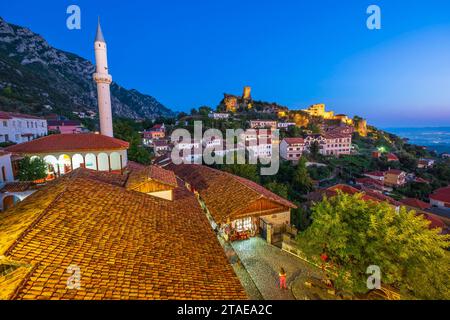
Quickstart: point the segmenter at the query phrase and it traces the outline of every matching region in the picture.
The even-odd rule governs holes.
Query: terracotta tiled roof
[[[0,157],[3,156],[11,155],[11,153],[3,150],[0,150]]]
[[[391,161],[399,161],[399,159],[395,154],[391,153],[389,155],[388,153],[387,159]]]
[[[447,203],[450,203],[450,186],[447,187],[438,189],[431,195],[430,194],[430,199]]]
[[[359,184],[375,185],[380,186],[384,186],[384,183],[382,181],[373,179],[368,177],[366,178],[360,178],[356,179],[356,183]]]
[[[440,228],[444,230],[445,228],[446,230],[446,225],[440,218],[433,216],[429,214],[421,214],[423,218],[427,219],[430,223],[429,228],[431,229]]]
[[[351,138],[352,136],[351,134],[343,133],[333,132],[329,132],[322,135],[325,139],[340,139]]]
[[[49,127],[54,126],[81,126],[81,122],[80,121],[72,120],[48,120],[47,123]]]
[[[247,299],[246,295],[211,227],[193,194],[181,186],[174,191],[174,201],[168,201],[98,181],[79,176],[65,176],[49,184],[0,216],[0,256],[4,255],[7,261],[22,264],[22,272],[10,274],[10,287],[2,287],[2,294],[11,299],[74,299],[78,300],[111,299]],[[81,289],[68,289],[67,284],[71,273],[66,272],[69,266],[76,266],[81,272]]]
[[[381,202],[387,202],[394,206],[399,206],[399,202],[396,201],[390,197],[389,197],[377,192],[375,192],[367,188],[363,188],[362,190],[357,189],[351,186],[343,184],[339,184],[334,186],[327,189],[323,189],[313,193],[308,194],[308,199],[315,202],[320,201],[325,197],[329,198],[333,197],[337,195],[339,191],[343,193],[351,195],[358,194],[362,194],[362,199],[366,201]]]
[[[304,144],[304,139],[302,138],[285,138],[284,140],[288,145],[299,144]]]
[[[29,190],[29,189],[35,185],[33,182],[9,182],[11,183],[6,183],[0,191],[0,192],[4,193],[8,192],[10,193],[17,192],[21,192]]]
[[[403,174],[404,172],[400,170],[395,169],[391,169],[387,171],[386,170],[385,174],[398,175],[396,176]]]
[[[370,172],[364,173],[364,175],[369,176],[384,177],[384,172],[380,171],[373,171],[375,172]]]
[[[175,175],[173,171],[166,170],[154,165],[151,165],[142,170],[131,171],[126,185],[128,189],[135,189],[135,187],[144,183],[147,181],[152,180],[173,187],[177,187],[178,183]]]
[[[99,171],[88,169],[79,169],[71,172],[66,175],[71,178],[85,178],[100,182],[106,183],[117,186],[124,187],[129,176],[125,174],[116,174],[107,172]]]
[[[11,112],[6,112],[0,111],[0,119],[4,119],[21,118],[26,119],[41,120],[45,120],[45,119],[30,115],[26,114],[15,113]]]
[[[177,165],[172,164],[167,167],[172,170],[182,179],[191,185],[200,195],[217,223],[224,223],[233,218],[237,212],[244,209],[254,202],[260,199],[266,199],[285,209],[292,208],[297,208],[294,204],[273,193],[259,185],[246,179],[238,177],[228,173],[210,168],[202,165],[187,165],[189,164]]]
[[[30,154],[54,152],[59,152],[63,151],[70,152],[76,152],[102,150],[119,150],[128,149],[129,143],[121,140],[97,134],[90,133],[86,134],[60,134],[43,137],[32,141],[19,144],[5,148],[6,151],[24,154]]]
[[[421,210],[425,210],[426,209],[431,208],[431,205],[418,199],[412,198],[409,198],[399,201],[403,204],[407,206],[408,206],[421,209]]]
[[[129,171],[142,170],[146,168],[147,166],[144,165],[133,161],[128,160],[127,164],[127,168]]]

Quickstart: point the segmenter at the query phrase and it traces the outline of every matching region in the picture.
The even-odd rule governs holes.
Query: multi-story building
[[[146,145],[151,145],[154,141],[162,139],[166,138],[165,137],[165,132],[163,131],[157,131],[151,130],[153,131],[144,131],[143,134],[143,143]]]
[[[21,143],[33,140],[40,137],[44,136],[48,134],[47,124],[47,120],[37,117],[30,115],[6,112],[0,112],[0,142],[6,142]]]
[[[305,149],[305,142],[303,138],[286,138],[281,142],[280,147],[280,154],[283,159],[290,161],[298,161],[301,157]]]
[[[280,141],[274,138],[272,130],[260,129],[251,129],[243,133],[240,138],[241,138],[245,146],[246,150],[250,152],[253,156],[261,158],[271,158],[273,150],[273,145],[278,143]]]
[[[331,155],[338,156],[343,155],[347,155],[351,154],[352,137],[350,134],[334,133],[330,133],[308,135],[305,139],[305,148],[310,149],[313,144],[317,143],[319,147],[319,153],[327,156]]]
[[[343,155],[350,155],[351,153],[352,136],[348,134],[334,133],[326,133],[324,136],[326,143],[322,151],[322,155],[334,155],[338,156]]]
[[[69,120],[48,120],[48,131],[51,131],[63,134],[70,134],[81,133],[85,130],[84,129],[82,125],[81,122],[77,121]]]
[[[384,174],[384,184],[387,186],[395,187],[399,187],[405,185],[407,181],[406,180],[406,176],[407,176],[406,172],[399,170],[392,169],[387,171]]]
[[[432,168],[434,166],[435,162],[435,160],[431,159],[420,159],[417,167],[420,169],[425,169]]]
[[[311,116],[316,117],[320,117],[326,119],[333,119],[334,117],[334,112],[332,111],[326,111],[326,107],[325,104],[317,104],[310,106],[308,109],[302,110]]]

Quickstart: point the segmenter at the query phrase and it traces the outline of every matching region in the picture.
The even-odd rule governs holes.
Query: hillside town
[[[446,269],[450,228],[450,160],[448,154],[438,154],[371,126],[370,120],[336,113],[321,103],[299,110],[256,100],[251,86],[244,86],[242,95],[226,94],[216,107],[201,106],[190,113],[138,122],[116,117],[111,108],[110,86],[113,82],[108,67],[106,42],[99,22],[95,41],[96,69],[92,79],[97,85],[98,113],[73,113],[70,117],[50,112],[33,115],[0,111],[0,210],[0,299],[152,300],[223,300],[388,299],[448,299],[448,284],[441,281],[448,273],[436,269],[435,278],[427,278],[427,285],[405,283],[422,268],[442,262],[442,269]],[[386,244],[385,258],[394,261],[400,256],[397,267],[405,278],[396,273],[378,288],[339,286],[341,278],[332,278],[346,268],[345,259],[353,261],[362,251],[351,257],[341,257],[339,247],[322,227],[336,225],[342,229],[361,224],[380,226],[365,234],[362,247],[379,250]],[[195,122],[201,122],[205,131],[214,129],[218,135],[208,138],[178,139],[174,132],[180,128],[194,134]],[[243,156],[258,159],[257,163],[207,163],[202,159],[207,149],[220,158]],[[392,254],[389,241],[413,253],[411,260],[432,252],[430,260],[411,266],[401,259],[407,254],[397,246]],[[279,172],[272,176],[261,175],[258,170],[274,157],[279,158]],[[226,129],[242,129],[231,146],[224,140]],[[72,269],[81,274],[81,284],[66,285]],[[182,164],[173,163],[174,152],[182,154]],[[354,249],[351,239],[346,237],[344,246]],[[322,219],[320,213],[342,211]],[[347,212],[350,222],[338,216]],[[280,276],[284,282],[285,290],[279,287]]]

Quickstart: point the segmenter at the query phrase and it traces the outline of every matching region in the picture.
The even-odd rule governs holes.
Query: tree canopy
[[[26,157],[19,162],[19,168],[18,179],[21,181],[33,181],[40,180],[46,178],[47,174],[47,165],[43,159],[39,158],[35,158],[31,159],[30,157]]]
[[[336,288],[354,293],[365,293],[369,291],[366,284],[369,275],[365,273],[368,267],[374,265],[379,266],[381,270],[381,280],[384,285],[389,285],[399,289],[404,297],[423,299],[450,299],[449,274],[450,258],[447,250],[450,237],[441,234],[441,229],[429,230],[429,222],[414,212],[403,208],[397,212],[395,208],[386,203],[376,203],[362,200],[360,195],[350,196],[342,193],[334,197],[323,201],[315,205],[312,209],[312,216],[313,222],[310,228],[298,237],[298,244],[311,260],[317,260],[320,255],[325,253],[336,268],[336,272],[330,272],[330,276],[334,282]]]

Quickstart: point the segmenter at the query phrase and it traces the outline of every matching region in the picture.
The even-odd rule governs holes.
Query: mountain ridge
[[[43,114],[50,112],[70,115],[74,112],[93,111],[98,113],[96,83],[91,79],[96,67],[90,61],[72,53],[52,47],[43,37],[29,30],[31,29],[8,23],[0,16],[0,109],[7,111],[17,111],[26,113]],[[111,89],[112,110],[115,116],[136,119],[152,119],[160,116],[169,117],[176,116],[174,112],[149,95],[144,94],[135,89],[126,89],[116,82],[112,82]]]

